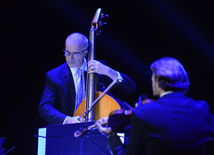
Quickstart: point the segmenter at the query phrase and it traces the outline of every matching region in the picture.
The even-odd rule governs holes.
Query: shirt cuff
[[[62,125],[67,124],[67,120],[69,116],[68,116],[64,119],[63,123],[64,124]]]

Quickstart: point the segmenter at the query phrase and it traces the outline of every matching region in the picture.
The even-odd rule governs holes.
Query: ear
[[[158,83],[159,83],[159,77],[158,76],[154,76],[154,80]]]
[[[165,91],[170,89],[168,88],[171,88],[171,83],[172,83],[170,79],[171,78],[165,77],[161,76],[163,77],[159,77],[158,82],[159,80],[159,87]]]
[[[85,50],[84,52],[84,56],[86,56],[88,52],[88,50]]]

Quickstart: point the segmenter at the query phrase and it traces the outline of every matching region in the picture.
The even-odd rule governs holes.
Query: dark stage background
[[[90,23],[97,8],[101,7],[105,13],[109,13],[108,24],[103,27],[101,36],[97,37],[97,53],[96,58],[105,60],[109,66],[119,71],[128,75],[136,82],[137,88],[136,93],[125,96],[118,96],[123,100],[133,106],[141,94],[147,94],[152,97],[151,83],[149,66],[155,60],[164,56],[169,56],[177,58],[184,66],[188,73],[191,84],[189,93],[186,95],[199,100],[203,99],[209,103],[212,112],[214,115],[213,95],[214,47],[213,12],[214,4],[213,0],[122,0],[108,1],[100,0],[80,0],[76,1],[66,0],[31,0],[29,1],[3,1],[1,19],[1,32],[2,36],[1,51],[1,72],[2,84],[1,88],[3,93],[1,96],[1,120],[0,137],[6,137],[3,147],[5,147],[6,151],[15,146],[15,149],[7,154],[18,154],[35,155],[37,152],[37,139],[34,135],[40,127],[44,127],[46,124],[39,116],[37,110],[38,106],[45,82],[45,73],[51,69],[56,67],[65,62],[62,50],[64,47],[65,38],[72,32],[81,32],[87,36],[89,35]],[[211,154],[211,146],[207,148],[207,154]],[[210,142],[208,146],[214,145]]]

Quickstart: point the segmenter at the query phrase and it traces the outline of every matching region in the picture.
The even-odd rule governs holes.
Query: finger
[[[88,71],[89,75],[91,73],[98,73],[97,68],[94,66],[90,68],[89,67]]]
[[[102,123],[108,121],[108,117],[104,117],[102,118],[97,120],[96,123]]]
[[[90,65],[89,67],[88,65],[88,69],[89,73],[91,71],[96,71],[97,70],[97,66],[95,65]]]
[[[95,124],[99,130],[100,132],[104,132],[104,129],[101,124],[97,122],[96,124],[95,122]]]
[[[75,123],[79,123],[81,122],[77,119],[79,118],[74,118],[73,121]]]
[[[85,118],[80,117],[79,116],[78,121],[82,122],[85,121]]]
[[[85,118],[81,118],[80,120],[81,122],[85,121]]]
[[[91,65],[89,69],[91,70],[95,70],[96,68],[96,66],[92,65],[92,67]]]
[[[101,123],[97,122],[95,124],[99,131],[101,131],[100,128],[101,130],[100,124]]]
[[[78,123],[80,123],[82,119],[80,116],[74,116],[73,118],[73,122]]]
[[[80,116],[74,116],[73,119],[78,120],[79,120]]]
[[[95,60],[91,60],[87,63],[95,63],[100,61]]]
[[[104,122],[108,121],[108,117],[103,117],[102,120]]]
[[[97,63],[93,60],[91,60],[88,62],[88,66],[95,65]]]
[[[96,70],[88,70],[88,72],[89,74],[94,73],[96,73]]]
[[[99,119],[99,121],[98,119],[96,123],[102,123],[103,122],[102,119]]]

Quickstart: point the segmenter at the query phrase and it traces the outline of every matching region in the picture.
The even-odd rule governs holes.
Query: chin
[[[69,67],[76,67],[76,64],[74,63],[68,63]]]

